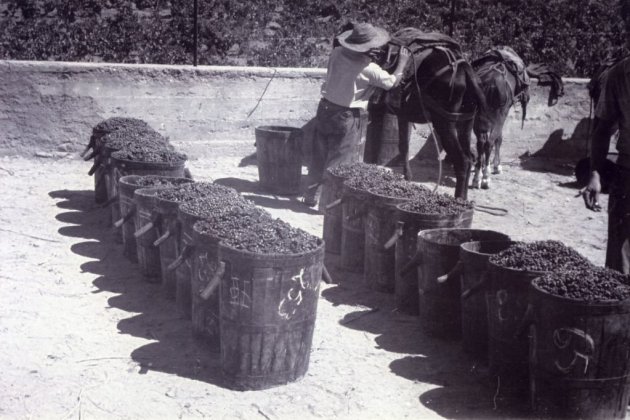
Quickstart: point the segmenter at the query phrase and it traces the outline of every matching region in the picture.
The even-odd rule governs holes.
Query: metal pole
[[[194,28],[194,66],[197,66],[198,62],[198,0],[194,0],[194,24],[193,22]]]
[[[449,36],[451,36],[452,37],[454,29],[455,19],[455,6],[456,0],[451,0],[450,20],[449,31]]]

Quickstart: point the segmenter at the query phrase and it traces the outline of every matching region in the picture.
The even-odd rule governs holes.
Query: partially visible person
[[[392,75],[384,70],[370,58],[370,52],[383,46],[389,41],[390,37],[387,31],[367,23],[356,23],[352,30],[348,30],[337,37],[340,46],[333,49],[329,58],[326,78],[321,90],[322,96],[317,110],[314,133],[312,162],[309,171],[309,186],[304,195],[304,203],[310,206],[316,206],[320,192],[324,171],[328,168],[362,159],[357,150],[360,143],[362,132],[365,132],[367,121],[367,109],[369,98],[378,88],[390,90],[399,83],[410,55],[406,48],[401,48],[400,59]]]
[[[599,199],[601,191],[601,179],[610,144],[610,140],[617,123],[619,128],[619,137],[617,143],[618,156],[614,173],[611,180],[608,208],[608,235],[606,255],[606,266],[628,274],[630,273],[630,57],[621,61],[611,68],[606,78],[602,80],[601,93],[595,109],[595,115],[591,146],[591,174],[589,183],[583,192],[586,207],[594,211],[601,211]]]

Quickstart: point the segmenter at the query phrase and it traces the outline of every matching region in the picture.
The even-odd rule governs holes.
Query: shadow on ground
[[[159,283],[150,283],[142,274],[138,265],[131,262],[122,255],[123,246],[114,242],[110,224],[110,211],[94,204],[93,191],[79,191],[60,190],[50,192],[49,196],[56,199],[64,198],[56,204],[61,209],[71,209],[57,214],[57,220],[74,225],[61,227],[59,233],[65,236],[87,240],[73,244],[70,250],[76,254],[93,259],[80,265],[81,271],[98,275],[93,282],[96,289],[93,293],[101,293],[116,294],[107,299],[107,307],[135,313],[134,315],[118,321],[118,332],[153,341],[134,350],[129,357],[140,365],[140,374],[144,374],[151,370],[164,372],[212,384],[219,385],[223,384],[220,363],[220,355],[217,348],[194,338],[192,334],[190,320],[184,319],[177,314],[175,303],[167,299]]]
[[[408,315],[399,311],[393,294],[376,292],[368,288],[361,273],[352,273],[342,270],[339,265],[341,258],[337,255],[327,254],[327,266],[336,284],[322,291],[322,297],[336,306],[344,304],[358,309],[346,314],[339,322],[343,327],[375,334],[375,348],[404,355],[400,358],[392,361],[389,366],[392,373],[411,381],[432,384],[438,387],[419,395],[419,402],[443,417],[463,419],[476,418],[502,418],[523,417],[527,416],[526,395],[517,401],[497,395],[496,384],[487,372],[487,367],[481,362],[468,357],[462,357],[461,341],[430,336],[423,331],[420,318],[413,315]]]
[[[440,169],[438,161],[435,159],[420,158],[416,157],[409,161],[413,176],[412,177],[412,181],[419,182],[426,182],[436,184],[440,176]],[[445,187],[454,188],[456,182],[454,172],[451,164],[446,162],[442,161],[442,173],[440,181],[440,185]]]
[[[233,188],[243,195],[244,198],[252,201],[256,205],[267,208],[280,209],[287,209],[297,213],[312,214],[318,214],[317,210],[303,204],[299,195],[274,195],[264,191],[258,181],[252,181],[239,178],[229,177],[216,179],[214,182],[218,184]]]

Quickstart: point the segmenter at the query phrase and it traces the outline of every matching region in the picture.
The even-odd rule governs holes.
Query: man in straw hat
[[[591,141],[590,160],[591,174],[589,183],[581,193],[584,199],[586,207],[594,211],[601,211],[599,200],[601,189],[601,177],[604,173],[611,137],[618,123],[619,135],[616,147],[619,152],[613,175],[610,180],[608,211],[608,235],[605,266],[630,274],[630,57],[626,57],[612,67],[605,78],[600,79],[602,84],[600,95],[595,108],[594,126]],[[620,0],[621,14],[625,22],[626,32],[630,29],[630,0]]]
[[[367,23],[356,23],[352,29],[342,33],[337,38],[340,46],[333,49],[329,57],[326,79],[321,89],[322,97],[319,104],[315,120],[312,163],[309,169],[309,186],[304,196],[304,203],[310,206],[316,206],[324,172],[326,168],[359,160],[358,151],[362,135],[366,129],[368,100],[377,88],[388,90],[394,87],[399,82],[410,55],[408,49],[402,48],[399,61],[393,74],[388,73],[371,60],[369,53],[374,49],[382,47],[389,41],[390,37],[387,31]]]

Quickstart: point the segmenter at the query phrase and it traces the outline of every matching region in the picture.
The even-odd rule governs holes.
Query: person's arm
[[[402,78],[403,73],[406,66],[410,58],[410,51],[405,46],[401,46],[399,54],[400,54],[398,63],[396,68],[393,73],[396,78],[394,85],[395,86],[399,84]]]
[[[591,174],[589,182],[585,189],[581,193],[587,208],[594,211],[600,211],[599,196],[601,192],[601,181],[600,176],[607,157],[610,144],[610,140],[615,128],[615,123],[619,120],[620,114],[618,92],[619,88],[616,82],[620,77],[625,77],[625,74],[611,70],[606,78],[600,78],[599,81],[603,85],[596,105],[594,123],[594,127],[591,139],[590,154],[590,162]]]
[[[591,142],[590,153],[590,163],[591,173],[589,182],[582,194],[586,207],[591,210],[596,211],[600,211],[601,207],[599,203],[599,196],[601,192],[601,175],[604,163],[607,157],[610,143],[610,139],[615,129],[615,122],[595,117],[594,122],[594,128]]]
[[[398,61],[397,66],[393,73],[391,74],[381,68],[381,67],[374,63],[370,64],[366,73],[363,73],[368,77],[370,85],[386,90],[390,90],[398,84],[402,78],[402,75],[410,57],[410,53],[408,49],[404,47],[401,47],[400,52],[400,57]]]

